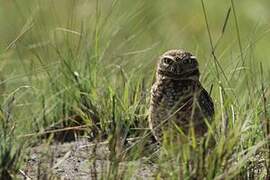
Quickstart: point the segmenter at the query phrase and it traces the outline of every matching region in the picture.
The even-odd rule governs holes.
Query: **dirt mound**
[[[44,144],[31,148],[28,158],[26,160],[26,164],[23,170],[25,177],[20,176],[24,178],[27,176],[32,179],[63,179],[67,180],[76,179],[109,179],[113,178],[122,179],[154,179],[153,175],[156,170],[154,165],[146,162],[143,158],[135,161],[127,161],[115,162],[109,160],[110,153],[107,142],[101,142],[97,143],[89,142],[86,140],[81,140],[69,143],[48,145],[49,144]]]

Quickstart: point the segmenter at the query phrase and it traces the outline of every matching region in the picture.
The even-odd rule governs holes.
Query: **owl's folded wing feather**
[[[206,118],[212,118],[214,115],[214,105],[212,99],[206,90],[203,88],[201,91],[199,98],[199,104],[201,109],[203,113]]]

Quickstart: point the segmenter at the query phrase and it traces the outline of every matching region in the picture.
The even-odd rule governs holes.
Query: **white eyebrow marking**
[[[175,59],[171,56],[167,55],[166,55],[164,56],[163,57],[163,58],[167,58],[173,60]]]
[[[190,56],[190,59],[197,59],[197,57],[195,56]]]

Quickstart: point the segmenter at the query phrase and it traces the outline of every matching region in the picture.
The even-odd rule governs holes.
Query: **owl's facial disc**
[[[199,79],[199,72],[197,58],[189,53],[180,51],[181,52],[168,51],[170,52],[165,53],[161,58],[158,67],[158,74],[171,78],[178,79]]]

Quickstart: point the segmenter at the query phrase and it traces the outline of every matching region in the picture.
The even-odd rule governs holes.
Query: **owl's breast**
[[[172,81],[171,83],[167,84],[166,88],[164,88],[164,93],[163,91],[164,97],[164,103],[166,103],[168,108],[178,109],[181,110],[181,106],[183,106],[182,108],[184,109],[185,104],[190,104],[186,101],[190,101],[194,93],[194,88],[192,84],[185,84],[177,82]]]

